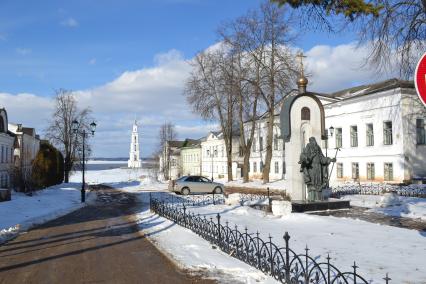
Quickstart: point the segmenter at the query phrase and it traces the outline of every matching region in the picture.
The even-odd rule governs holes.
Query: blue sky
[[[181,94],[184,78],[178,75],[189,71],[184,62],[200,51],[214,44],[217,39],[215,31],[220,23],[241,16],[249,9],[256,8],[261,1],[233,0],[116,0],[36,1],[2,0],[0,4],[0,106],[6,107],[12,120],[36,127],[41,134],[46,125],[51,105],[50,99],[55,89],[64,88],[81,92],[81,103],[94,109],[94,115],[100,123],[100,137],[95,139],[95,156],[127,156],[131,120],[136,116],[142,125],[142,154],[147,157],[154,150],[159,122],[171,120],[177,124],[181,139],[192,134],[201,136],[207,127],[214,127],[215,122],[202,122],[195,115],[181,112],[187,107]],[[341,70],[330,71],[324,82],[321,71],[334,61],[340,62],[353,47],[354,35],[350,33],[331,35],[317,31],[303,35],[296,44],[307,53],[313,70],[315,86],[322,91],[329,91],[365,82],[369,77],[358,72],[344,76],[332,85],[325,85],[333,79],[334,74],[343,75]],[[141,104],[160,104],[169,98],[173,101],[169,105],[153,110]],[[112,106],[107,106],[103,100],[114,101]],[[116,110],[113,106],[124,106]],[[34,106],[41,109],[32,111]],[[102,91],[109,94],[103,96]],[[148,98],[154,96],[160,99]]]

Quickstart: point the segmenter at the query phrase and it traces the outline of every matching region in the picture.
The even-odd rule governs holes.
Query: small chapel
[[[139,145],[139,138],[137,121],[135,119],[133,126],[131,136],[130,150],[129,154],[128,167],[131,168],[141,168],[140,152]]]

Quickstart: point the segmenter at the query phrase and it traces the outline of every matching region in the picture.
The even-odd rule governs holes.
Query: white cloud
[[[305,52],[306,57],[306,67],[307,71],[310,75],[308,89],[315,92],[333,92],[358,85],[374,82],[387,79],[391,76],[396,76],[396,74],[389,74],[379,73],[365,65],[365,59],[368,55],[368,50],[365,46],[357,48],[355,43],[349,43],[336,46],[318,45]]]
[[[66,19],[61,22],[61,25],[72,28],[78,27],[79,25],[78,21],[71,17],[70,17]]]
[[[96,58],[91,58],[93,59],[90,59],[88,63],[90,64],[88,65],[95,65],[97,61]]]
[[[100,86],[75,92],[81,106],[91,106],[98,127],[94,140],[94,156],[128,156],[131,125],[135,117],[139,121],[142,156],[149,156],[156,146],[159,126],[166,121],[174,122],[180,138],[199,138],[205,135],[210,130],[217,129],[217,125],[211,122],[203,122],[197,115],[192,113],[185,100],[183,93],[184,82],[188,76],[191,67],[179,51],[173,50],[166,53],[155,56],[155,66],[131,71],[126,71],[112,81]],[[366,54],[366,49],[355,49],[355,45],[347,44],[333,47],[320,45],[306,51],[306,63],[310,78],[309,90],[319,92],[333,92],[358,84],[362,84],[383,79],[378,77],[373,70],[359,69]],[[52,99],[29,94],[0,94],[0,107],[6,107],[11,121],[20,122],[28,126],[36,127],[39,133],[45,128],[53,107]]]
[[[24,56],[29,54],[33,51],[31,49],[27,48],[16,48],[16,52],[21,55]]]

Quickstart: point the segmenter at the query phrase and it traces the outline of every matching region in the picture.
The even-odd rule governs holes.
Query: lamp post
[[[326,157],[328,157],[328,139],[329,137],[333,137],[334,132],[334,128],[332,125],[330,128],[325,130],[326,144]]]
[[[82,146],[81,150],[82,154],[82,179],[81,198],[81,202],[84,203],[85,201],[85,138],[90,134],[86,132],[86,129],[79,130],[80,123],[76,120],[73,120],[72,125],[72,129],[75,134],[83,136],[82,137]],[[97,123],[94,122],[90,123],[90,132],[93,137],[96,129],[96,124]]]
[[[211,168],[212,174],[212,183],[214,179],[213,174],[213,169],[214,161],[213,159],[216,154],[217,157],[217,149],[213,150],[214,151],[207,150],[207,155],[211,157],[211,166],[212,170]]]

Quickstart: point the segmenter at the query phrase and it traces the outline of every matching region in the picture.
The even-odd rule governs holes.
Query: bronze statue
[[[301,164],[301,168],[300,170],[303,174],[304,181],[307,186],[308,190],[308,201],[323,200],[323,195],[322,191],[328,186],[328,166],[331,162],[335,162],[337,160],[334,158],[329,158],[324,156],[320,147],[317,143],[314,137],[309,138],[309,142],[303,150],[300,156],[299,164]]]

